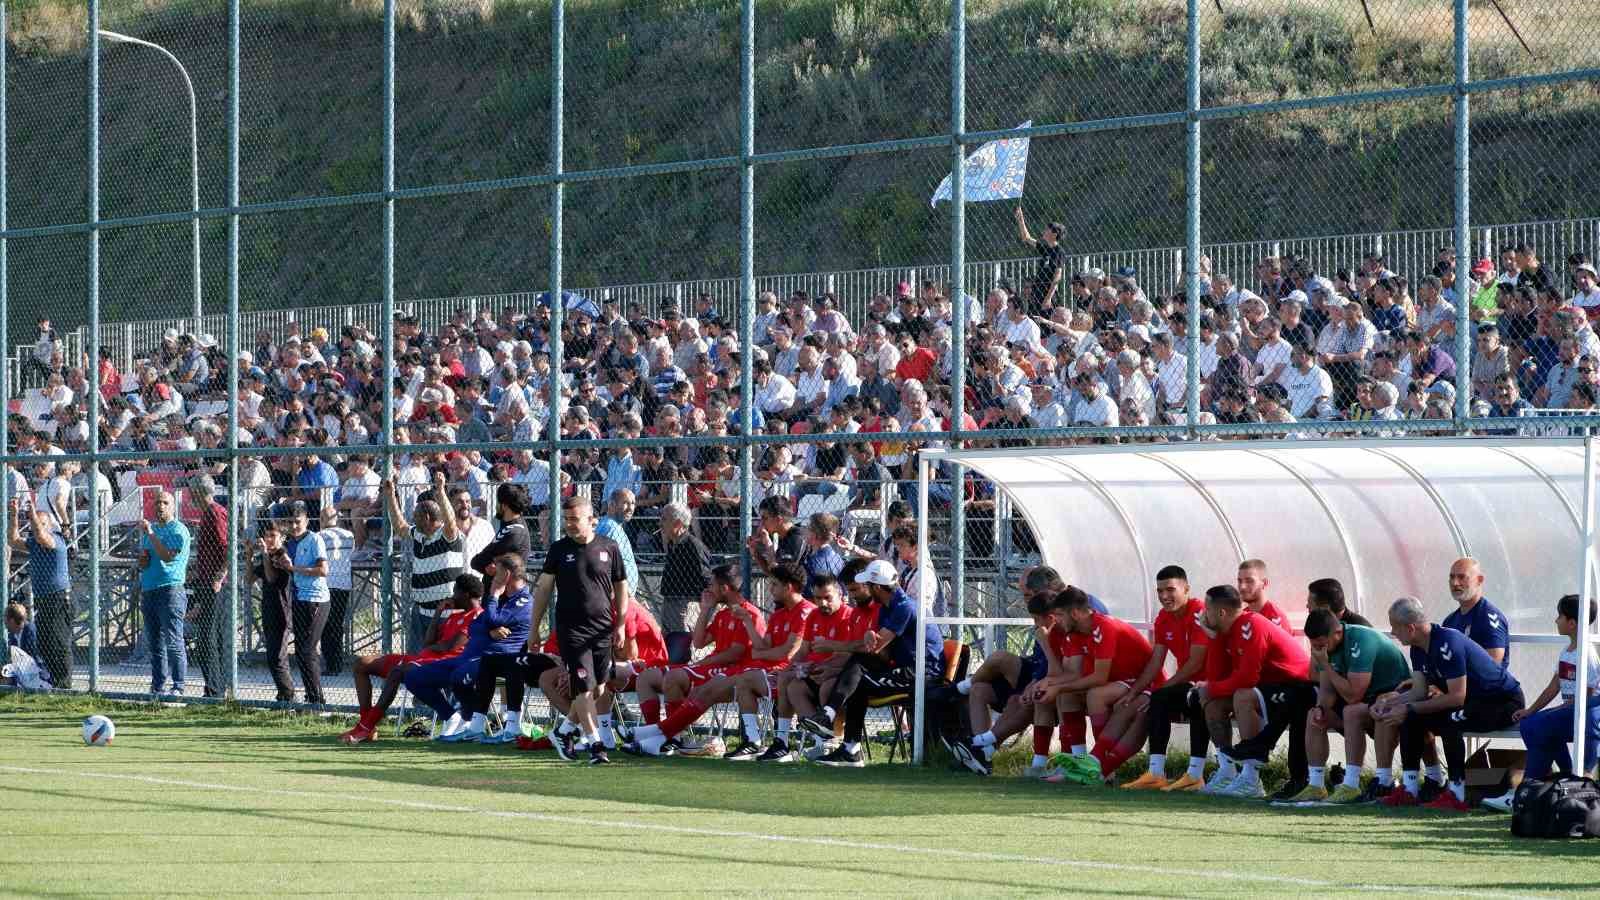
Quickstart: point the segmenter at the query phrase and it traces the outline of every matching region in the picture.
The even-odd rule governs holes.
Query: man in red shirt
[[[1294,630],[1289,618],[1265,596],[1265,591],[1270,585],[1266,563],[1259,559],[1247,559],[1240,564],[1237,575],[1237,590],[1245,607],[1292,634]]]
[[[880,608],[873,600],[865,585],[853,581],[870,564],[868,559],[858,557],[847,561],[830,593],[840,597],[837,607],[830,613],[820,594],[813,595],[820,608],[809,619],[800,652],[804,661],[804,670],[792,672],[784,691],[791,713],[803,718],[817,715],[823,698],[829,696],[838,678],[854,653],[866,652],[865,635],[876,631]],[[791,758],[762,761],[790,762],[798,759],[799,743],[791,743]],[[839,733],[836,729],[834,741],[824,741],[824,748],[831,748]],[[835,725],[842,728],[842,720]]]
[[[1219,759],[1225,766],[1237,762],[1241,767],[1239,774],[1225,785],[1208,785],[1205,791],[1216,795],[1258,799],[1265,797],[1258,770],[1286,729],[1303,733],[1307,714],[1316,701],[1315,684],[1311,681],[1310,656],[1304,645],[1291,634],[1245,606],[1237,589],[1232,586],[1220,585],[1207,590],[1204,618],[1209,629],[1216,635],[1211,652],[1227,657],[1232,670],[1223,678],[1204,681],[1198,688],[1202,700],[1232,698],[1233,713],[1241,738],[1237,744],[1219,746]],[[1290,784],[1303,783],[1307,773],[1295,771],[1291,760]]]
[[[786,562],[775,565],[769,574],[769,585],[775,604],[765,635],[755,634],[752,622],[747,624],[747,632],[752,641],[752,667],[731,676],[735,700],[740,710],[744,738],[738,746],[723,756],[729,761],[751,761],[761,758],[759,715],[761,701],[779,697],[777,715],[782,742],[786,745],[792,710],[785,712],[788,702],[777,689],[778,679],[791,670],[791,662],[799,658],[808,623],[818,607],[804,597],[807,575],[798,564]],[[838,600],[842,595],[832,575],[818,575],[813,583],[813,594],[825,583],[830,585],[829,592]]]
[[[901,383],[911,380],[915,380],[926,384],[938,361],[937,355],[928,347],[920,346],[909,330],[899,338],[898,347],[901,353],[901,358],[895,369],[895,374]],[[924,327],[923,334],[928,331]]]
[[[1152,652],[1146,667],[1125,696],[1118,701],[1107,732],[1117,729],[1119,719],[1126,715],[1140,716],[1148,733],[1149,770],[1123,788],[1171,791],[1192,791],[1201,789],[1209,735],[1201,715],[1190,717],[1189,696],[1203,672],[1205,658],[1211,642],[1201,622],[1205,603],[1189,595],[1190,586],[1184,568],[1170,564],[1156,574],[1156,592],[1161,608],[1152,626]],[[1188,772],[1175,782],[1169,782],[1164,772],[1172,723],[1190,721],[1190,759]],[[1161,679],[1169,652],[1176,662],[1177,671],[1146,697],[1142,694]],[[1122,727],[1136,732],[1137,725]]]
[[[833,576],[818,576],[813,587],[814,608],[805,620],[799,643],[790,659],[797,661],[773,674],[777,699],[776,734],[773,742],[757,759],[763,762],[792,762],[800,759],[790,737],[797,708],[797,695],[814,716],[818,698],[826,695],[849,656],[855,631],[856,608],[845,601],[844,588]],[[801,577],[800,585],[804,583],[803,572],[794,567]],[[788,569],[793,564],[780,564],[780,569]],[[800,589],[786,582],[790,590]]]
[[[1049,605],[1054,625],[1048,636],[1052,672],[1034,685],[1035,707],[1053,701],[1060,720],[1060,742],[1076,756],[1084,757],[1086,753],[1082,714],[1086,711],[1098,737],[1106,729],[1113,704],[1127,693],[1142,673],[1151,654],[1150,642],[1131,625],[1110,615],[1095,612],[1085,591],[1069,585]],[[1102,776],[1115,771],[1119,750],[1102,742],[1095,747],[1103,754],[1095,757]],[[1047,772],[1045,780],[1056,784],[1068,779],[1064,771]],[[1070,661],[1081,658],[1082,664],[1075,668]]]
[[[395,654],[359,657],[353,669],[354,682],[361,712],[357,725],[340,737],[342,742],[353,745],[374,740],[376,728],[397,694],[406,672],[415,665],[456,657],[466,645],[471,624],[481,611],[479,602],[483,592],[483,582],[474,574],[459,575],[454,582],[450,611],[431,620],[421,651],[410,655]],[[376,705],[371,700],[373,675],[384,679],[383,689]]]
[[[753,650],[756,638],[766,634],[766,620],[761,611],[738,593],[738,571],[727,563],[712,570],[712,583],[702,596],[700,615],[693,632],[693,646],[696,650],[712,646],[712,653],[696,663],[647,670],[636,679],[640,696],[652,698],[641,702],[641,711],[647,723],[635,731],[633,743],[623,750],[655,756],[677,752],[672,740],[713,705],[734,700],[734,681],[729,677],[754,666]],[[658,722],[660,703],[658,697],[665,695],[669,714]]]

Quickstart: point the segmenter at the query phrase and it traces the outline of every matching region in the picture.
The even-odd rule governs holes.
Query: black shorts
[[[546,672],[562,666],[562,660],[553,654],[542,652],[519,656],[518,661],[523,673],[524,682],[531,686],[537,686],[540,677]]]
[[[593,635],[573,634],[558,631],[558,640],[561,662],[566,667],[573,696],[589,691],[599,682],[609,679],[611,668],[611,636],[609,632]]]

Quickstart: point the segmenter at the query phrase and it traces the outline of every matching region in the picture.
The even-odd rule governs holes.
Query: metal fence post
[[[383,405],[383,470],[392,483],[394,477],[394,404],[387,401],[396,372],[394,335],[395,293],[394,263],[395,211],[393,193],[395,186],[395,0],[384,0],[383,85],[383,212],[382,285],[382,330],[384,373],[382,384],[386,401]],[[383,653],[392,653],[395,626],[394,567],[394,524],[385,514],[383,535],[384,547],[380,568],[380,596],[382,604]],[[408,635],[410,623],[402,623]]]
[[[950,276],[952,296],[951,431],[961,431],[965,417],[966,319],[965,292],[965,231],[964,160],[966,45],[965,0],[952,0],[951,75],[951,263]],[[956,575],[952,589],[957,616],[965,616],[965,587],[960,575],[965,566],[964,468],[952,466],[950,529],[951,566]],[[919,507],[918,514],[924,521],[931,517],[930,510]],[[935,593],[928,593],[926,602],[931,602],[937,590],[935,581]]]
[[[755,0],[741,0],[741,19],[740,151],[741,157],[740,208],[740,284],[739,288],[740,358],[739,459],[740,492],[739,496],[741,547],[752,534],[752,479],[754,446],[753,323],[755,304],[754,258],[755,170],[751,158],[755,151],[755,97],[754,78]],[[753,594],[750,554],[741,552],[742,579],[747,596]]]
[[[1187,105],[1185,186],[1186,190],[1184,272],[1187,312],[1186,381],[1185,411],[1191,437],[1195,436],[1200,414],[1198,365],[1199,357],[1200,289],[1199,266],[1201,231],[1201,137],[1199,111],[1201,106],[1200,83],[1199,0],[1188,0],[1186,35],[1186,97]]]
[[[240,219],[236,212],[228,215],[227,254],[227,350],[230,369],[228,379],[228,539],[226,619],[226,673],[227,697],[238,699],[238,628],[241,594],[240,541],[244,538],[242,517],[247,507],[241,494],[239,460],[239,376],[237,363],[240,351],[239,302],[239,265]],[[239,204],[241,41],[241,19],[240,0],[229,0],[228,107],[227,111],[228,157],[227,204],[236,210]]]
[[[1468,0],[1454,0],[1455,77],[1454,86],[1455,112],[1454,147],[1454,223],[1457,254],[1456,285],[1471,284],[1470,279],[1462,280],[1463,267],[1470,272],[1470,99],[1467,88],[1470,75],[1468,51]],[[1456,309],[1456,363],[1462,388],[1456,392],[1455,405],[1456,430],[1463,433],[1470,412],[1472,346],[1470,315],[1471,297],[1458,289]]]
[[[7,200],[8,191],[7,77],[8,20],[6,0],[0,0],[0,234],[9,227]],[[0,236],[0,356],[5,356],[4,349],[10,346],[8,280],[8,239]],[[4,563],[0,568],[0,610],[9,604],[12,553],[8,541],[0,555]],[[8,476],[0,490],[0,537],[9,534],[9,480]],[[9,398],[14,387],[10,380],[10,365],[0,359],[0,398]],[[0,453],[9,452],[9,415],[0,415]],[[7,476],[9,472],[0,467],[0,476]]]
[[[550,446],[549,473],[549,536],[552,541],[561,533],[561,515],[560,454],[557,443],[561,438],[563,346],[562,337],[564,306],[561,295],[562,288],[564,183],[561,179],[564,163],[564,0],[554,0],[552,7],[552,53],[550,141],[551,171],[557,178],[551,187],[550,281],[549,292],[551,315],[547,342],[551,361],[547,429]]]
[[[88,0],[88,72],[87,157],[88,271],[87,276],[89,329],[92,341],[98,338],[100,305],[99,291],[100,239],[98,223],[100,212],[99,180],[100,176],[99,137],[100,0]],[[101,592],[100,577],[101,555],[99,502],[91,502],[89,574],[90,608],[89,685],[91,692],[99,690]],[[98,476],[100,440],[100,393],[98,389],[88,390],[88,427],[89,436],[88,482],[93,493]],[[159,652],[157,647],[150,647],[152,653]]]

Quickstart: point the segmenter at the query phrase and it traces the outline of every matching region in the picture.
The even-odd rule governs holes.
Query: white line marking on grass
[[[615,820],[610,821],[523,811],[493,809],[398,799],[364,794],[339,794],[317,791],[220,784],[148,776],[0,765],[0,772],[120,781],[221,792],[365,803],[432,812],[466,814],[565,825],[836,848],[879,852],[915,854],[966,861],[1031,864],[1134,874],[1242,881],[1315,889],[1450,897],[1517,898],[1538,897],[1501,892],[1341,882],[1310,878],[1233,871],[1222,869],[1188,869],[1052,857],[856,841],[834,838],[784,835]]]

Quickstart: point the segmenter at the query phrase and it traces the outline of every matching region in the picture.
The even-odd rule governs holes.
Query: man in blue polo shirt
[[[1465,634],[1481,647],[1503,668],[1508,668],[1510,657],[1510,633],[1506,616],[1483,595],[1484,576],[1477,560],[1467,556],[1454,562],[1449,573],[1449,589],[1459,608],[1443,618],[1441,624]]]
[[[309,510],[306,503],[297,500],[287,504],[289,538],[276,563],[277,567],[292,575],[291,625],[295,640],[295,657],[302,676],[306,703],[321,704],[326,701],[321,684],[321,665],[320,648],[323,631],[327,627],[331,596],[327,578],[329,566],[327,548],[319,534],[309,530]]]
[[[1448,788],[1426,806],[1439,810],[1469,812],[1465,799],[1465,732],[1497,731],[1511,727],[1514,714],[1524,706],[1520,683],[1484,649],[1458,630],[1430,624],[1419,600],[1403,596],[1390,606],[1389,617],[1392,633],[1401,644],[1410,649],[1412,676],[1394,692],[1378,697],[1371,709],[1381,728],[1391,735],[1398,728],[1402,758],[1402,783],[1380,802],[1388,806],[1418,805],[1420,760],[1427,734],[1437,735],[1443,742],[1449,777]],[[1429,698],[1430,686],[1441,692]]]
[[[841,672],[824,707],[817,716],[806,717],[801,723],[810,731],[825,739],[831,738],[835,719],[842,709],[846,725],[844,740],[838,748],[817,760],[818,764],[837,767],[862,767],[864,763],[863,741],[868,703],[872,698],[907,693],[914,689],[917,654],[925,656],[928,680],[937,681],[942,673],[943,640],[935,624],[926,624],[920,634],[917,629],[917,603],[900,588],[895,566],[884,560],[873,560],[854,580],[866,587],[878,612],[876,630],[868,632],[861,638],[866,651],[853,654]]]
[[[183,629],[186,607],[185,580],[192,542],[189,530],[176,516],[176,500],[170,492],[163,491],[157,494],[155,502],[156,521],[141,520],[139,564],[140,568],[141,610],[143,614],[145,635],[151,650],[151,694],[159,694],[170,687],[170,693],[181,695],[185,684],[187,663]]]

